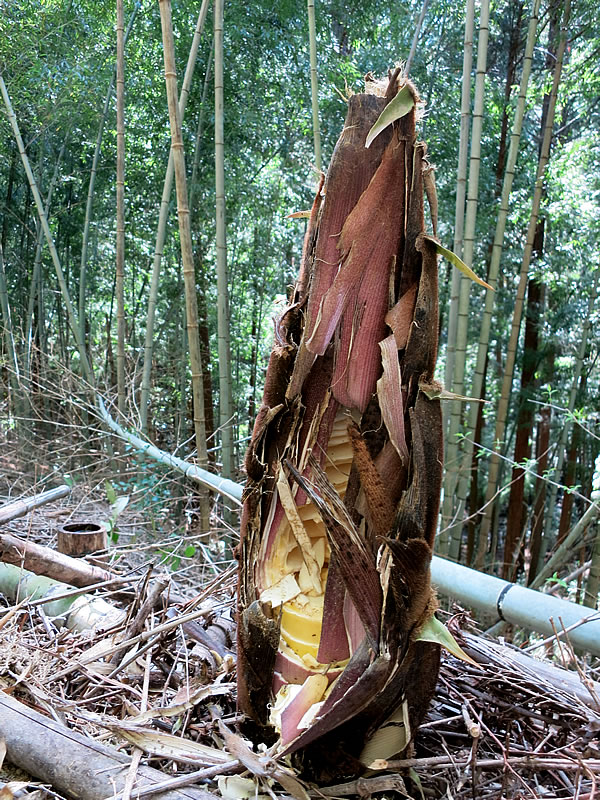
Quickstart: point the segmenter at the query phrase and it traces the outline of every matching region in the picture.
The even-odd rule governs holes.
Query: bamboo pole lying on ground
[[[501,620],[551,636],[557,631],[562,632],[562,625],[569,629],[568,636],[572,646],[600,655],[600,614],[591,612],[588,608],[485,574],[435,556],[431,566],[433,582],[441,593],[455,598],[466,605],[497,615]]]
[[[81,587],[108,581],[121,581],[119,577],[109,571],[89,564],[83,560],[64,555],[50,548],[30,542],[8,534],[0,534],[0,562],[16,565],[25,569],[77,587]]]
[[[78,800],[104,800],[119,794],[123,788],[131,759],[125,754],[77,733],[29,708],[7,694],[0,692],[0,735],[6,742],[8,760],[39,780],[50,783],[55,790]],[[163,800],[216,800],[215,795],[195,787],[188,787],[183,789],[165,791],[153,796]],[[137,773],[137,788],[145,788],[164,781],[164,775],[157,770],[139,765]]]
[[[32,510],[45,504],[64,497],[70,493],[70,487],[66,485],[62,485],[53,489],[37,494],[30,498],[26,499],[20,499],[13,502],[0,506],[0,525],[25,515]]]
[[[109,629],[124,622],[126,614],[123,610],[115,607],[99,596],[76,591],[73,586],[28,571],[10,564],[0,563],[0,592],[13,602],[21,604],[26,599],[33,603],[43,604],[44,613],[58,625],[65,625],[69,630],[78,631],[92,629]]]

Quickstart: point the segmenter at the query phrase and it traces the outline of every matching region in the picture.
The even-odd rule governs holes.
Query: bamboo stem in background
[[[542,197],[544,175],[549,158],[555,110],[567,38],[567,27],[570,15],[571,0],[566,0],[561,27],[561,33],[556,56],[556,62],[542,146],[538,166],[529,224],[521,267],[520,278],[516,296],[510,337],[508,345],[500,399],[498,404],[494,437],[495,446],[500,450],[504,440],[508,408],[512,385],[525,291]],[[491,456],[483,515],[476,558],[476,566],[482,569],[488,544],[488,538],[491,528],[493,509],[492,501],[498,489],[501,458],[495,454]]]
[[[191,237],[185,160],[181,124],[179,114],[174,44],[170,0],[159,0],[163,41],[165,75],[172,145],[171,149],[175,174],[180,238],[186,305],[187,333],[190,358],[195,438],[198,464],[204,469],[208,463],[206,439],[201,354],[198,327],[197,299]],[[206,492],[201,493],[201,515],[203,528],[208,530],[209,518],[209,499]]]
[[[48,245],[57,276],[69,323],[75,339],[81,363],[81,371],[90,386],[94,387],[94,376],[86,353],[85,346],[70,298],[69,292],[58,254],[51,233],[40,193],[27,156],[15,113],[13,109],[5,82],[0,73],[0,89],[24,168]]]
[[[419,16],[415,29],[411,47],[404,69],[404,73],[408,78],[416,50],[420,34],[429,3],[429,0],[423,0],[423,4]],[[468,0],[468,4],[471,4],[471,0]],[[472,40],[471,45],[472,47]]]
[[[18,417],[21,413],[21,402],[23,398],[21,397],[20,372],[13,331],[10,307],[5,272],[2,244],[0,240],[0,312],[3,323],[3,331],[5,343],[5,348],[9,358],[9,384],[12,388],[12,404],[9,404],[9,411],[12,411],[12,417]]]
[[[307,6],[308,14],[309,40],[310,62],[311,92],[311,100],[314,144],[315,165],[318,171],[321,171],[322,167],[318,96],[318,83],[317,60],[315,6],[315,0],[308,0]]]
[[[468,150],[471,113],[471,76],[473,52],[474,24],[474,0],[468,0],[466,10],[461,98],[461,114],[456,193],[454,237],[453,251],[462,258],[463,246],[467,184]],[[452,444],[447,436],[445,451],[444,496],[441,518],[441,534],[438,541],[438,551],[444,555],[448,554],[450,538],[448,532],[453,520],[454,491],[458,477],[458,445],[455,440]],[[447,387],[451,387],[453,383],[457,334],[458,312],[461,282],[461,273],[456,267],[452,267],[452,272],[444,380]],[[445,431],[449,431],[450,418],[446,422]]]
[[[475,93],[472,127],[463,248],[463,260],[470,268],[473,263],[478,199],[485,84],[489,30],[489,0],[485,0],[481,4],[478,42]],[[452,384],[452,391],[459,395],[464,395],[464,388],[468,331],[469,297],[471,281],[461,273],[459,279],[459,294],[456,324],[456,334]],[[454,467],[448,476],[448,489],[445,493],[445,502],[446,512],[442,517],[448,521],[451,519],[454,494],[458,475],[459,444],[458,440],[463,414],[463,402],[454,400],[451,406],[447,445],[447,462]],[[449,557],[455,560],[459,558],[461,541],[460,537],[449,537]]]
[[[174,174],[173,155],[171,149],[164,181],[156,235],[147,311],[140,403],[140,420],[142,432],[148,434],[148,414],[150,398],[150,384],[155,320],[161,264],[166,233],[166,225],[167,221]],[[188,58],[179,100],[179,116],[182,125],[184,117],[200,41],[208,9],[209,0],[203,0],[199,14]]]
[[[526,99],[536,38],[540,0],[533,0],[533,8],[529,23],[519,92],[512,129],[499,209],[487,282],[496,289],[497,284],[505,230],[526,105]],[[456,493],[456,503],[451,528],[448,534],[450,539],[460,539],[463,526],[463,516],[469,489],[474,442],[473,438],[476,427],[479,403],[470,403],[466,435],[463,441],[463,451]],[[485,306],[481,323],[476,365],[470,395],[475,398],[481,398],[484,381],[486,360],[488,350],[495,293],[487,291],[485,295]]]
[[[228,479],[233,474],[232,384],[230,346],[229,313],[225,204],[224,137],[223,25],[223,0],[215,0],[214,8],[215,124],[215,160],[217,293],[219,376],[219,421],[221,430],[222,452],[222,475]]]
[[[101,115],[91,169],[87,196],[80,262],[79,289],[79,321],[81,328],[81,337],[85,342],[85,310],[86,288],[87,256],[95,183],[104,129],[110,106],[111,97],[113,92],[116,73],[116,66],[115,64],[105,99],[103,110]],[[130,17],[127,29],[124,36],[124,47],[126,44],[139,8],[139,3],[136,3]]]
[[[32,391],[29,386],[31,363],[31,353],[33,337],[33,328],[34,308],[36,296],[41,294],[41,259],[44,236],[40,220],[36,227],[36,247],[33,266],[28,303],[25,342],[24,365],[23,371],[25,384],[28,392]],[[57,158],[53,174],[47,191],[45,205],[45,213],[48,218],[52,196],[58,177],[60,167],[70,131],[65,136]],[[39,325],[41,325],[44,317],[40,314]]]
[[[538,562],[538,567],[543,561],[544,555],[548,548],[549,538],[553,529],[553,522],[558,488],[557,484],[561,478],[568,439],[573,425],[572,418],[579,389],[590,329],[591,319],[596,301],[598,281],[600,274],[600,268],[597,268],[594,275],[591,293],[589,298],[587,315],[584,317],[580,342],[576,358],[572,384],[569,396],[566,418],[562,426],[560,439],[557,446],[555,467],[550,477],[554,481],[550,485],[548,504],[547,504],[540,555]]]
[[[461,113],[456,192],[454,235],[453,251],[462,258],[467,180],[468,148],[470,124],[471,92],[471,77],[473,50],[474,12],[474,0],[468,0],[466,10],[461,97]],[[445,385],[450,388],[453,378],[460,279],[461,272],[454,266],[452,273],[451,292],[445,365]]]
[[[116,24],[116,143],[117,147],[116,176],[116,277],[115,289],[117,310],[117,380],[118,412],[122,419],[125,415],[126,405],[125,374],[125,309],[124,286],[125,228],[124,193],[125,167],[125,125],[124,110],[125,106],[124,65],[124,11],[123,0],[116,0],[117,19]]]

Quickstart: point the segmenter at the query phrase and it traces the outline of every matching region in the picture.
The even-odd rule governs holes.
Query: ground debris
[[[285,760],[275,761],[268,747],[254,749],[240,736],[235,691],[235,564],[222,564],[210,580],[204,571],[194,593],[185,588],[188,599],[169,605],[170,588],[163,572],[144,569],[131,574],[131,584],[118,594],[105,587],[96,591],[128,614],[120,629],[75,633],[55,626],[39,605],[16,605],[0,595],[0,691],[93,740],[121,749],[163,773],[165,790],[195,785],[212,797],[309,797],[390,798],[407,797],[496,798],[594,798],[600,769],[600,709],[592,672],[570,651],[566,671],[548,659],[537,661],[512,648],[466,633],[460,644],[482,664],[471,666],[445,653],[434,700],[417,737],[414,755],[409,759],[376,762],[365,776],[319,788],[299,781]],[[28,529],[33,539],[57,518],[57,507],[35,511],[35,524],[25,519],[13,523],[15,536]],[[32,781],[29,791],[43,791],[43,796],[61,798],[59,793]],[[124,576],[131,569],[124,558],[117,567]],[[152,603],[143,603],[154,592]],[[46,545],[50,537],[39,536]],[[152,794],[145,788],[140,796]]]

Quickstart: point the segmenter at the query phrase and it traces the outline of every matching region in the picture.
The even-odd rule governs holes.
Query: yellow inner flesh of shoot
[[[343,669],[347,661],[334,664],[319,664],[317,657],[321,635],[324,597],[330,553],[325,527],[318,511],[310,500],[298,508],[290,499],[295,492],[282,474],[276,488],[285,511],[268,558],[261,554],[261,567],[259,579],[261,603],[270,603],[275,613],[281,612],[281,630],[280,651],[289,661],[310,671],[323,673],[332,669]],[[348,414],[342,409],[336,415],[323,468],[329,480],[341,498],[345,495],[353,454],[347,430]]]

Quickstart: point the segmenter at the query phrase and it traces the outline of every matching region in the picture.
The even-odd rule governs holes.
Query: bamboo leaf
[[[396,95],[390,103],[386,106],[377,120],[369,132],[366,140],[365,147],[369,148],[374,139],[386,128],[395,121],[409,113],[415,104],[414,97],[408,86],[406,84]]]
[[[421,798],[421,800],[425,800],[425,797],[420,777],[414,768],[410,768],[408,772],[410,778],[417,787]]]
[[[495,291],[492,286],[477,276],[475,272],[469,267],[465,263],[461,258],[438,242],[430,236],[424,235],[423,238],[429,240],[435,245],[437,252],[448,260],[465,275],[472,280],[482,286],[492,291]]]
[[[433,615],[424,624],[421,628],[416,638],[416,641],[426,641],[436,643],[447,649],[455,657],[475,666],[480,666],[471,657],[467,655],[445,625]]]
[[[440,400],[458,400],[466,402],[477,402],[486,404],[490,402],[484,399],[466,396],[454,393],[446,389],[440,384],[436,382],[428,383],[424,381],[419,381],[419,388],[429,400],[439,399]]]

